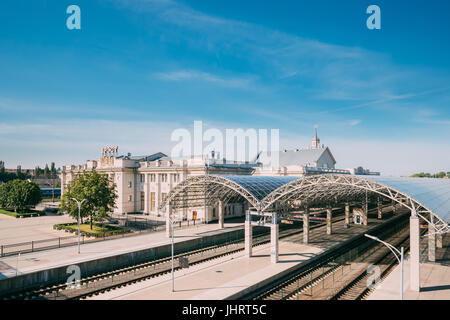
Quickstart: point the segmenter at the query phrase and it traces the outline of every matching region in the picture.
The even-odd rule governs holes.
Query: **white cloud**
[[[158,78],[163,80],[172,81],[201,81],[214,83],[222,86],[229,87],[245,87],[251,82],[251,78],[230,78],[222,77],[210,73],[194,70],[179,70],[175,71],[165,72],[160,72],[153,74]]]
[[[351,126],[355,126],[361,123],[361,120],[356,119],[355,120],[351,120],[347,123]]]

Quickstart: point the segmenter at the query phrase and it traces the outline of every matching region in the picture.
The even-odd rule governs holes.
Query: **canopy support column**
[[[279,227],[277,219],[277,213],[274,213],[272,217],[272,223],[270,227],[271,237],[271,249],[270,253],[271,259],[271,263],[277,263],[279,260]]]
[[[327,216],[326,220],[327,226],[327,234],[330,235],[332,234],[332,209],[329,205],[327,208]]]
[[[431,220],[429,224],[428,225],[428,259],[431,263],[436,261],[436,230],[434,226],[433,219],[433,215],[431,215],[430,220]]]
[[[222,229],[224,228],[224,204],[222,200],[219,201],[218,212],[219,228]]]
[[[377,205],[378,215],[378,219],[382,219],[383,218],[382,203],[381,199],[379,196],[377,199]]]
[[[419,293],[420,289],[420,229],[419,216],[411,216],[410,219],[410,289]]]
[[[303,218],[303,242],[304,244],[308,244],[309,242],[309,232],[310,228],[309,215],[310,217],[309,209],[307,206],[304,211]]]
[[[363,225],[366,226],[368,225],[368,201],[366,200],[364,200],[362,204],[363,214]]]
[[[436,234],[436,247],[439,248],[443,248],[443,234]]]
[[[245,256],[250,257],[252,256],[252,233],[251,216],[249,211],[248,209],[246,213],[245,228]]]
[[[350,225],[350,207],[348,202],[346,203],[345,204],[345,223],[347,226]]]

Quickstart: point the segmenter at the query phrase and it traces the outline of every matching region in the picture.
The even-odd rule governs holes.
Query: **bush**
[[[93,229],[91,230],[89,224],[80,224],[80,233],[83,235],[93,237],[101,237],[114,235],[119,234],[130,233],[132,229],[114,226],[98,223],[93,223]],[[65,223],[63,224],[58,224],[54,225],[54,229],[59,230],[65,230],[69,232],[77,234],[78,230],[78,223]]]
[[[29,217],[40,216],[45,215],[45,212],[41,211],[33,210],[28,210],[25,212],[16,212],[9,210],[4,209],[0,209],[0,214],[3,214],[11,216],[16,218],[20,218],[21,216],[25,218]]]

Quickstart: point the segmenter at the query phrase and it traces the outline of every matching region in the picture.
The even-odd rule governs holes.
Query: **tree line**
[[[49,168],[48,164],[46,164],[44,169],[42,169],[38,166],[36,166],[34,170],[34,174],[33,174],[35,178],[42,178],[53,179],[57,178],[57,172],[54,161],[53,163],[52,161],[50,168]]]
[[[19,167],[18,165],[15,172],[7,172],[6,170],[4,161],[0,161],[0,182],[6,182],[17,179],[24,180],[31,178],[31,175],[30,175],[26,173],[22,172],[20,164]]]
[[[17,179],[22,180],[36,178],[57,179],[57,170],[53,161],[49,167],[47,163],[44,169],[42,169],[37,165],[34,170],[33,175],[23,172],[20,165],[18,165],[15,172],[7,172],[6,170],[4,161],[0,161],[0,182],[6,182]]]
[[[424,177],[429,178],[450,178],[450,172],[446,172],[440,171],[442,172],[434,173],[436,174],[424,173],[424,172],[412,174],[410,177],[416,177],[420,178]]]

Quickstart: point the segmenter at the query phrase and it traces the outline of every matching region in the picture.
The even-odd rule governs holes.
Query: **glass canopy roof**
[[[450,179],[424,178],[400,178],[377,176],[359,176],[359,177],[377,182],[399,191],[409,196],[419,202],[441,218],[443,220],[450,223]]]
[[[246,176],[240,175],[230,176],[221,176],[234,182],[244,188],[250,193],[258,200],[260,201],[266,196],[276,189],[288,183],[299,179],[298,177],[282,176]]]

